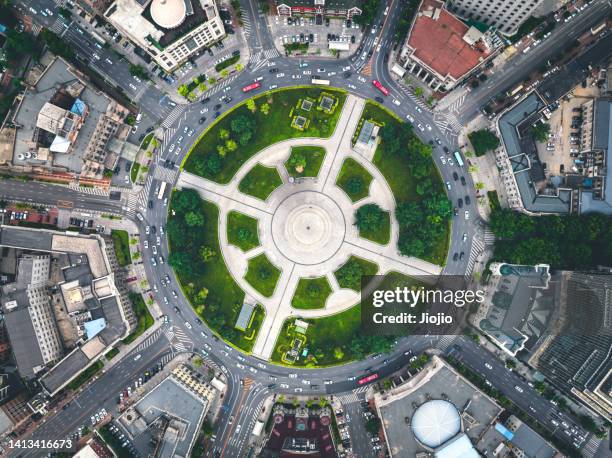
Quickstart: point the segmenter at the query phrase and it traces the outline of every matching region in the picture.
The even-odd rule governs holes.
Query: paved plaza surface
[[[397,249],[399,226],[394,216],[395,200],[390,188],[380,172],[367,157],[354,150],[350,142],[360,120],[365,104],[365,100],[349,94],[334,132],[330,138],[299,138],[283,141],[267,147],[246,161],[230,182],[222,185],[183,171],[176,187],[196,189],[204,199],[214,202],[219,206],[219,240],[222,254],[229,270],[246,295],[246,300],[262,304],[267,312],[252,353],[265,360],[271,357],[278,336],[286,319],[292,317],[317,318],[342,312],[359,303],[360,293],[340,287],[334,274],[352,255],[375,263],[378,267],[378,274],[397,272],[410,276],[438,276],[443,268],[417,258],[402,256]],[[389,243],[383,245],[361,238],[355,223],[355,211],[363,204],[374,203],[391,214],[391,235]],[[290,154],[292,146],[319,146],[325,148],[326,154],[317,177],[291,179],[284,165]],[[275,167],[284,182],[264,201],[240,192],[237,185],[257,163],[270,167]],[[291,302],[300,278],[326,277],[333,291],[327,300],[324,308],[304,310],[293,309]],[[373,176],[368,196],[354,203],[336,183],[336,179],[346,158],[353,158]],[[257,219],[260,245],[245,253],[227,241],[227,218],[230,211],[237,211]],[[271,297],[265,297],[245,280],[249,260],[263,253],[282,272]]]

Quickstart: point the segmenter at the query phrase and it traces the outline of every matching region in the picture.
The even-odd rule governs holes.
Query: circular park
[[[197,313],[219,337],[243,351],[278,364],[317,367],[344,363],[391,348],[394,338],[368,335],[360,328],[361,279],[376,274],[390,280],[418,286],[419,276],[440,274],[447,251],[452,208],[431,157],[431,147],[418,140],[410,126],[379,105],[337,89],[306,86],[263,93],[233,108],[202,133],[186,159],[170,203],[167,227],[170,249],[169,262],[174,269],[183,291]]]

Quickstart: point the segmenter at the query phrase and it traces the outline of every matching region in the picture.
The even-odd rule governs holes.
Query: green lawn
[[[264,253],[248,260],[248,271],[245,276],[245,280],[265,297],[269,297],[273,295],[277,282],[280,276],[281,272],[275,265],[270,262]]]
[[[86,383],[97,373],[103,368],[104,364],[100,359],[86,369],[67,385],[67,388],[71,390],[76,390]]]
[[[384,216],[381,228],[377,231],[360,229],[359,232],[360,237],[364,238],[382,245],[386,245],[390,242],[391,228],[390,213],[385,211],[383,213]]]
[[[234,327],[244,299],[244,293],[236,283],[226,267],[223,257],[219,255],[220,251],[218,239],[218,224],[219,212],[216,205],[208,201],[200,200],[200,211],[204,218],[204,225],[194,232],[191,228],[185,228],[185,233],[191,235],[194,239],[181,246],[185,239],[184,233],[177,231],[176,235],[172,232],[174,224],[180,225],[181,216],[178,212],[173,216],[171,211],[168,216],[167,232],[171,253],[177,251],[183,251],[187,253],[186,259],[191,260],[192,264],[191,268],[184,272],[179,272],[175,269],[183,291],[189,299],[197,314],[205,320],[212,330],[234,345],[247,351],[252,346],[251,342],[245,340],[246,334],[238,331]],[[209,247],[217,253],[208,263],[199,262],[198,244],[203,244]],[[197,295],[204,287],[209,291],[203,304],[197,300]],[[176,197],[182,191],[174,191],[172,195],[172,203]]]
[[[134,162],[132,165],[130,173],[131,175],[131,182],[134,183],[135,183],[137,178],[140,165],[138,162]]]
[[[129,237],[127,231],[123,230],[112,230],[111,235],[115,252],[119,265],[125,267],[131,263],[131,259],[129,247]]]
[[[317,176],[326,153],[325,149],[323,147],[315,146],[299,146],[295,147],[292,147],[290,157],[285,163],[285,168],[290,175],[296,178],[301,177],[315,177]],[[306,162],[302,172],[298,172],[295,167],[291,167],[292,160],[294,160],[298,156],[302,156]]]
[[[385,154],[384,145],[379,145],[374,156],[373,163],[382,173],[391,189],[397,203],[421,201],[423,197],[416,192],[418,181],[413,176],[407,160],[402,155],[394,154]],[[433,241],[427,254],[422,258],[439,265],[444,265],[448,249],[448,243],[450,228],[450,223],[443,233]],[[399,125],[401,121],[381,106],[372,102],[367,102],[363,117],[367,119],[373,119],[382,124],[393,123]],[[444,186],[438,171],[432,159],[429,164],[429,176],[433,184],[433,191],[444,193]]]
[[[374,263],[355,256],[351,256],[344,265],[334,272],[340,286],[340,287],[345,288],[352,289],[359,292],[361,288],[361,276],[375,275],[378,270],[378,266]]]
[[[257,163],[243,178],[239,184],[239,191],[260,199],[265,201],[272,192],[282,184],[282,180],[276,168],[274,167],[267,167]]]
[[[372,180],[373,179],[369,172],[355,160],[349,157],[344,162],[336,180],[336,185],[338,186],[348,195],[352,202],[358,201],[368,196],[369,194],[369,187]]]
[[[201,136],[184,163],[184,167],[188,172],[198,174],[222,184],[228,183],[245,161],[267,146],[289,138],[306,137],[319,137],[326,138],[332,135],[341,112],[346,96],[346,91],[331,88],[309,87],[301,87],[265,93],[254,98],[258,108],[264,103],[268,103],[270,109],[267,116],[258,109],[254,113],[247,109],[246,102],[237,106],[218,120]],[[252,120],[255,124],[253,136],[247,144],[239,146],[235,151],[226,154],[221,162],[220,169],[216,174],[206,170],[202,173],[201,163],[216,154],[222,130],[231,131],[231,121],[242,116]],[[308,97],[317,99],[322,92],[330,93],[339,99],[339,103],[334,112],[330,115],[318,110],[314,107],[308,112],[297,107],[298,101]],[[306,129],[300,130],[291,127],[292,118],[297,115],[301,115],[311,120]]]
[[[129,297],[132,304],[133,310],[138,322],[136,329],[122,341],[124,344],[128,344],[132,342],[154,323],[154,320],[149,311],[143,299],[141,294],[135,293],[130,293]]]
[[[396,337],[370,336],[363,330],[361,319],[361,303],[353,307],[336,315],[314,319],[302,319],[310,324],[306,332],[306,341],[305,346],[309,351],[309,357],[299,359],[295,365],[303,367],[326,366],[345,363],[355,360],[362,359],[369,354],[388,351]],[[291,348],[294,334],[292,327],[293,319],[289,319],[284,324],[276,344],[271,361],[278,363],[282,362],[281,358],[284,352]],[[419,284],[415,279],[393,272],[385,276],[385,288],[399,286],[409,286]]]
[[[320,277],[316,278],[301,278],[298,283],[296,290],[292,299],[292,307],[299,309],[316,309],[325,307],[325,302],[330,294],[332,293],[332,289],[326,277]]]
[[[245,252],[260,245],[258,234],[258,220],[237,211],[232,211],[228,213],[227,230],[228,242],[236,246]]]
[[[255,343],[257,334],[262,323],[265,317],[265,311],[263,307],[258,303],[252,316],[251,321],[249,327],[243,332],[237,346],[246,352],[250,352]]]

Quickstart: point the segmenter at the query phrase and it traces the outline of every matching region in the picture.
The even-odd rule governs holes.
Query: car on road
[[[281,78],[285,76],[285,74],[283,73],[277,73],[276,77],[279,78]]]
[[[192,325],[187,321],[185,321],[185,327],[189,328],[187,329],[192,329]]]
[[[256,369],[253,367],[249,367],[249,371],[255,374],[256,373],[258,372],[257,369]]]
[[[443,165],[446,165],[446,159],[443,155],[439,157],[440,161]]]
[[[214,113],[214,118],[217,119],[220,115],[221,113],[218,111]]]
[[[524,391],[521,387],[517,385],[516,387],[515,385],[515,390],[519,392],[519,393],[523,393]]]
[[[203,114],[208,112],[208,108],[206,107],[204,107],[204,108],[200,110],[200,114]]]
[[[464,215],[465,220],[469,220],[469,211],[467,210],[465,210]]]
[[[236,366],[237,367],[240,369],[244,370],[245,368],[245,366],[243,364],[237,363]]]
[[[414,117],[412,115],[408,114],[407,113],[406,118],[412,123],[416,122],[415,121]]]
[[[486,363],[484,364],[487,369],[492,370],[492,365],[490,363]]]
[[[427,126],[425,126],[427,130],[431,131],[432,129],[431,125],[427,124],[425,125]]]
[[[274,84],[269,86],[269,90],[272,90],[278,88],[278,85]]]
[[[137,354],[133,359],[134,361],[138,361],[142,356],[141,354]]]
[[[149,245],[148,246],[148,242],[146,239],[144,242],[144,248],[147,249],[148,249]]]
[[[333,384],[333,381],[331,380],[325,380],[324,383],[324,385],[329,385]]]
[[[400,106],[401,104],[402,103],[398,100],[394,98],[392,101],[396,106]]]
[[[157,247],[156,245],[152,245],[152,251],[154,255],[157,255],[158,251],[157,252]]]
[[[459,178],[457,172],[453,172],[453,176],[452,174],[454,181],[457,181]]]
[[[470,205],[471,203],[471,201],[470,196],[466,195],[465,197],[465,201],[466,205]]]
[[[467,239],[467,233],[464,233],[462,239],[462,240],[464,243]]]
[[[460,180],[462,185],[466,185],[466,180],[464,176],[461,176]]]
[[[378,96],[376,96],[375,99],[377,102],[382,104],[384,103],[384,99],[382,97]]]
[[[204,123],[205,122],[207,118],[205,117],[201,117],[198,122],[199,122],[200,125]]]
[[[298,374],[296,373],[292,373],[287,376],[290,378],[297,378]]]
[[[463,207],[463,200],[462,198],[458,198],[458,207],[461,208]]]
[[[417,126],[420,131],[423,132],[425,131],[425,129],[421,123],[420,122]]]
[[[453,261],[457,261],[459,257],[459,255],[456,251],[453,256]]]
[[[274,73],[278,73],[279,72],[278,68],[271,68],[270,70],[269,68],[269,73],[274,74]]]
[[[294,389],[294,392],[299,393],[303,392],[303,389],[299,387],[298,387]]]
[[[302,384],[309,385],[310,385],[311,381],[310,383],[310,380],[304,379],[301,380]]]
[[[284,389],[288,389],[289,387],[289,385],[281,383],[280,386],[280,388]]]

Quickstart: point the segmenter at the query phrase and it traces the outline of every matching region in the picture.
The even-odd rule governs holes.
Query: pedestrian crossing
[[[154,343],[160,336],[162,332],[162,328],[159,328],[136,347],[136,352],[140,352],[144,350]]]
[[[449,105],[448,110],[449,111],[458,113],[460,108],[463,104],[466,98],[468,92],[464,92],[461,96]]]
[[[471,275],[473,271],[476,260],[480,254],[484,251],[485,243],[477,237],[473,237],[472,244],[469,257],[465,275],[466,280],[470,280]]]
[[[172,353],[167,353],[160,358],[159,362],[164,366],[170,362],[176,356]]]
[[[337,400],[342,404],[346,405],[347,404],[351,404],[363,401],[365,398],[365,392],[369,387],[366,385],[355,389],[350,392],[339,395],[335,395],[336,400]]]
[[[495,241],[495,236],[493,232],[489,229],[487,228],[484,233],[484,241],[485,245],[493,245]]]
[[[186,105],[178,104],[180,105],[175,106],[173,110],[171,111],[163,122],[162,127],[166,128],[170,128],[183,113],[186,107]]]
[[[171,169],[166,167],[156,166],[154,170],[154,179],[167,182],[171,184],[175,182],[178,172],[178,169],[174,168]]]
[[[138,211],[138,208],[145,209],[146,207],[152,180],[153,179],[151,175],[149,175],[142,190],[137,193],[129,193],[127,200],[127,206],[131,210]]]
[[[49,31],[50,30],[58,35],[60,35],[64,32],[63,21],[57,17],[56,18],[52,25],[50,26],[49,27]]]
[[[77,185],[79,184],[74,183],[70,183],[67,188],[77,191],[81,193],[93,195],[104,196],[109,197],[109,189],[103,188],[93,187],[93,188],[82,186]]]
[[[452,345],[455,340],[457,336],[455,335],[442,335],[435,346],[444,352],[445,351]]]
[[[165,146],[169,143],[170,139],[174,136],[178,128],[172,127],[165,129],[162,138],[161,146],[162,144],[162,150],[163,150]]]
[[[206,92],[203,97],[209,97],[217,93],[225,87],[226,87],[240,75],[237,73],[221,81]]]
[[[595,435],[591,435],[588,441],[584,445],[581,450],[581,451],[585,457],[590,458],[596,455],[598,449],[600,445],[600,441]]]
[[[185,352],[193,350],[193,343],[190,338],[186,335],[182,329],[177,327],[170,327],[164,330],[164,334],[170,343],[173,351],[179,352]]]
[[[251,34],[251,26],[250,17],[247,12],[244,8],[240,7],[240,15],[242,23],[242,27],[245,37],[249,37]]]

